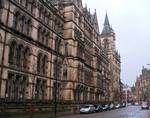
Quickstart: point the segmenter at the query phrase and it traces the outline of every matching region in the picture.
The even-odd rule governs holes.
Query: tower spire
[[[104,34],[114,32],[111,26],[110,25],[108,17],[107,12],[106,13],[104,23],[104,28],[103,26],[102,34]]]
[[[107,14],[107,12],[106,12],[104,24],[105,27],[107,25],[110,26],[109,21]]]

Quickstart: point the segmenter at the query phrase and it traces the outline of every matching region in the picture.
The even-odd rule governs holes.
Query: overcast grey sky
[[[144,66],[148,68],[150,68],[150,66],[146,65],[146,64],[150,63],[150,0],[83,0],[83,5],[84,7],[86,2],[87,3],[87,7],[90,8],[91,12],[94,12],[94,8],[95,10],[96,8],[98,17],[100,30],[101,32],[103,24],[106,11],[108,15],[110,24],[111,24],[116,34],[116,44],[117,48],[120,53],[121,57],[121,63],[122,61],[121,68],[121,78],[122,82],[127,84],[129,85],[133,85],[135,81],[137,76],[141,73],[142,66]]]

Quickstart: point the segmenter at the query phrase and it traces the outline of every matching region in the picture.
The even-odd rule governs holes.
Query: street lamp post
[[[56,61],[55,65],[56,63],[55,67],[56,65],[55,72],[55,83],[54,90],[55,88],[54,95],[55,93],[54,98],[54,106],[55,106],[54,110],[54,114],[56,117],[57,113],[57,98],[58,94],[57,96],[58,92],[57,93],[58,85],[58,62],[59,52],[59,48],[61,40],[58,36],[56,39],[55,45],[56,53]]]

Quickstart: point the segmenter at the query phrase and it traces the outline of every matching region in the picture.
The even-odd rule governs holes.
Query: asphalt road
[[[81,114],[69,116],[59,117],[60,118],[150,118],[150,110],[141,110],[140,106],[127,106],[129,107],[117,109],[109,111],[99,112],[101,113],[86,114]]]
[[[89,114],[83,114],[71,115],[60,117],[56,117],[59,118],[150,118],[150,110],[141,110],[141,107],[139,106],[129,106],[125,108],[123,108],[107,111],[97,113]],[[38,114],[35,114],[31,116],[31,114],[29,114],[21,116],[7,116],[9,117],[4,116],[0,116],[0,118],[52,118],[50,114],[48,113],[42,113]]]

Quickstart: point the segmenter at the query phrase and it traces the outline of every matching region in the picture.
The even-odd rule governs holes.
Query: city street
[[[82,114],[70,116],[60,117],[61,118],[149,118],[150,116],[150,110],[141,110],[140,106],[127,106],[129,107],[117,109],[109,111],[102,112],[98,113],[90,114]]]

